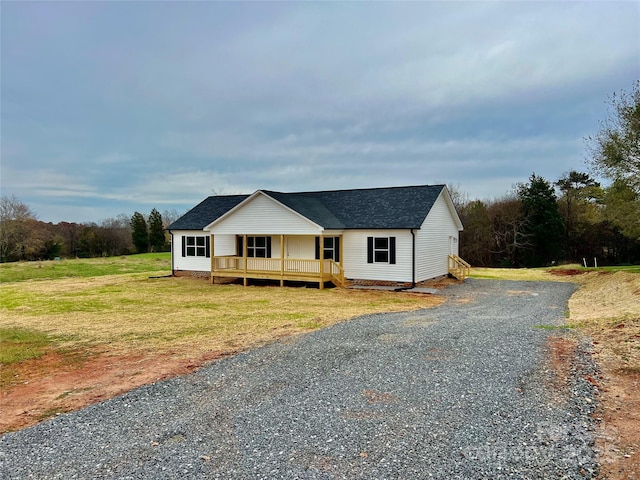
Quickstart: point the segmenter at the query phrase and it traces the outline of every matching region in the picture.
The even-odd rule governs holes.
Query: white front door
[[[296,237],[287,237],[286,242],[286,258],[293,258],[297,259],[300,258],[300,238]]]

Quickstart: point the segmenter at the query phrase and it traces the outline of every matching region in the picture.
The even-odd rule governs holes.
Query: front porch
[[[294,259],[284,258],[252,258],[232,256],[212,257],[212,283],[215,277],[221,277],[242,278],[246,287],[248,279],[262,279],[279,280],[282,287],[285,281],[298,281],[319,283],[320,289],[324,288],[324,283],[329,281],[340,287],[344,284],[344,272],[341,266],[333,260]]]
[[[250,235],[238,235],[236,240],[239,250],[236,255],[216,255],[211,251],[211,283],[217,278],[236,278],[243,279],[243,285],[247,285],[249,279],[264,279],[280,281],[280,285],[284,286],[284,281],[296,281],[318,283],[321,290],[328,281],[337,286],[343,286],[345,282],[344,273],[340,255],[342,236],[328,237],[320,236],[316,238],[315,259],[309,258],[291,258],[291,253],[299,253],[293,249],[294,241],[302,236],[288,235],[268,236],[268,248],[256,247],[257,243],[252,243]],[[274,251],[279,246],[280,256],[274,258],[271,249],[272,239],[274,244]],[[214,246],[214,239],[212,235],[210,244]]]

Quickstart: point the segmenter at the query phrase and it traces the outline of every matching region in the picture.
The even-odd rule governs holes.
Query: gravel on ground
[[[126,394],[0,438],[0,477],[4,479],[168,479],[172,478],[271,479],[571,479],[595,478],[598,466],[593,448],[594,428],[590,415],[595,410],[595,387],[583,377],[595,371],[588,340],[583,339],[572,362],[573,371],[565,383],[558,383],[544,346],[551,335],[578,335],[562,327],[568,299],[576,287],[571,283],[517,282],[472,279],[443,291],[448,300],[439,307],[412,312],[366,315],[309,334],[292,337],[209,365],[195,373],[148,385]]]

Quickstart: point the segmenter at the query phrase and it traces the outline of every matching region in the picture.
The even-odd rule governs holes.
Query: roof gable
[[[235,232],[241,232],[256,234],[264,234],[273,232],[274,224],[285,230],[296,233],[313,233],[322,231],[323,226],[314,222],[300,212],[282,203],[275,198],[262,191],[258,190],[224,214],[206,226],[205,230],[214,230],[224,233]]]

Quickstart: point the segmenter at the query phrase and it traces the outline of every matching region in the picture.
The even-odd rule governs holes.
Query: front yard
[[[418,309],[440,304],[442,299],[436,296],[338,289],[259,287],[244,287],[236,285],[212,285],[205,280],[165,277],[170,271],[168,255],[149,255],[95,260],[70,260],[0,265],[0,349],[4,352],[0,385],[3,407],[0,417],[0,432],[33,424],[48,416],[80,407],[158,379],[192,370],[206,361],[258,346],[276,339],[319,328],[366,313]],[[36,280],[27,280],[30,268]]]
[[[0,413],[0,433],[31,425],[56,414],[100,401],[141,385],[194,370],[206,362],[249,349],[277,339],[323,327],[366,313],[419,309],[441,304],[443,297],[390,292],[337,289],[258,287],[211,285],[205,280],[166,277],[170,272],[170,258],[166,253],[106,259],[0,264],[0,396],[3,408]],[[585,269],[575,265],[554,269],[472,269],[472,277],[497,279],[576,282],[580,287],[568,303],[567,324],[593,338],[596,358],[603,375],[593,379],[601,391],[599,416],[602,420],[598,444],[605,479],[630,478],[627,472],[640,471],[640,276],[638,267]]]

